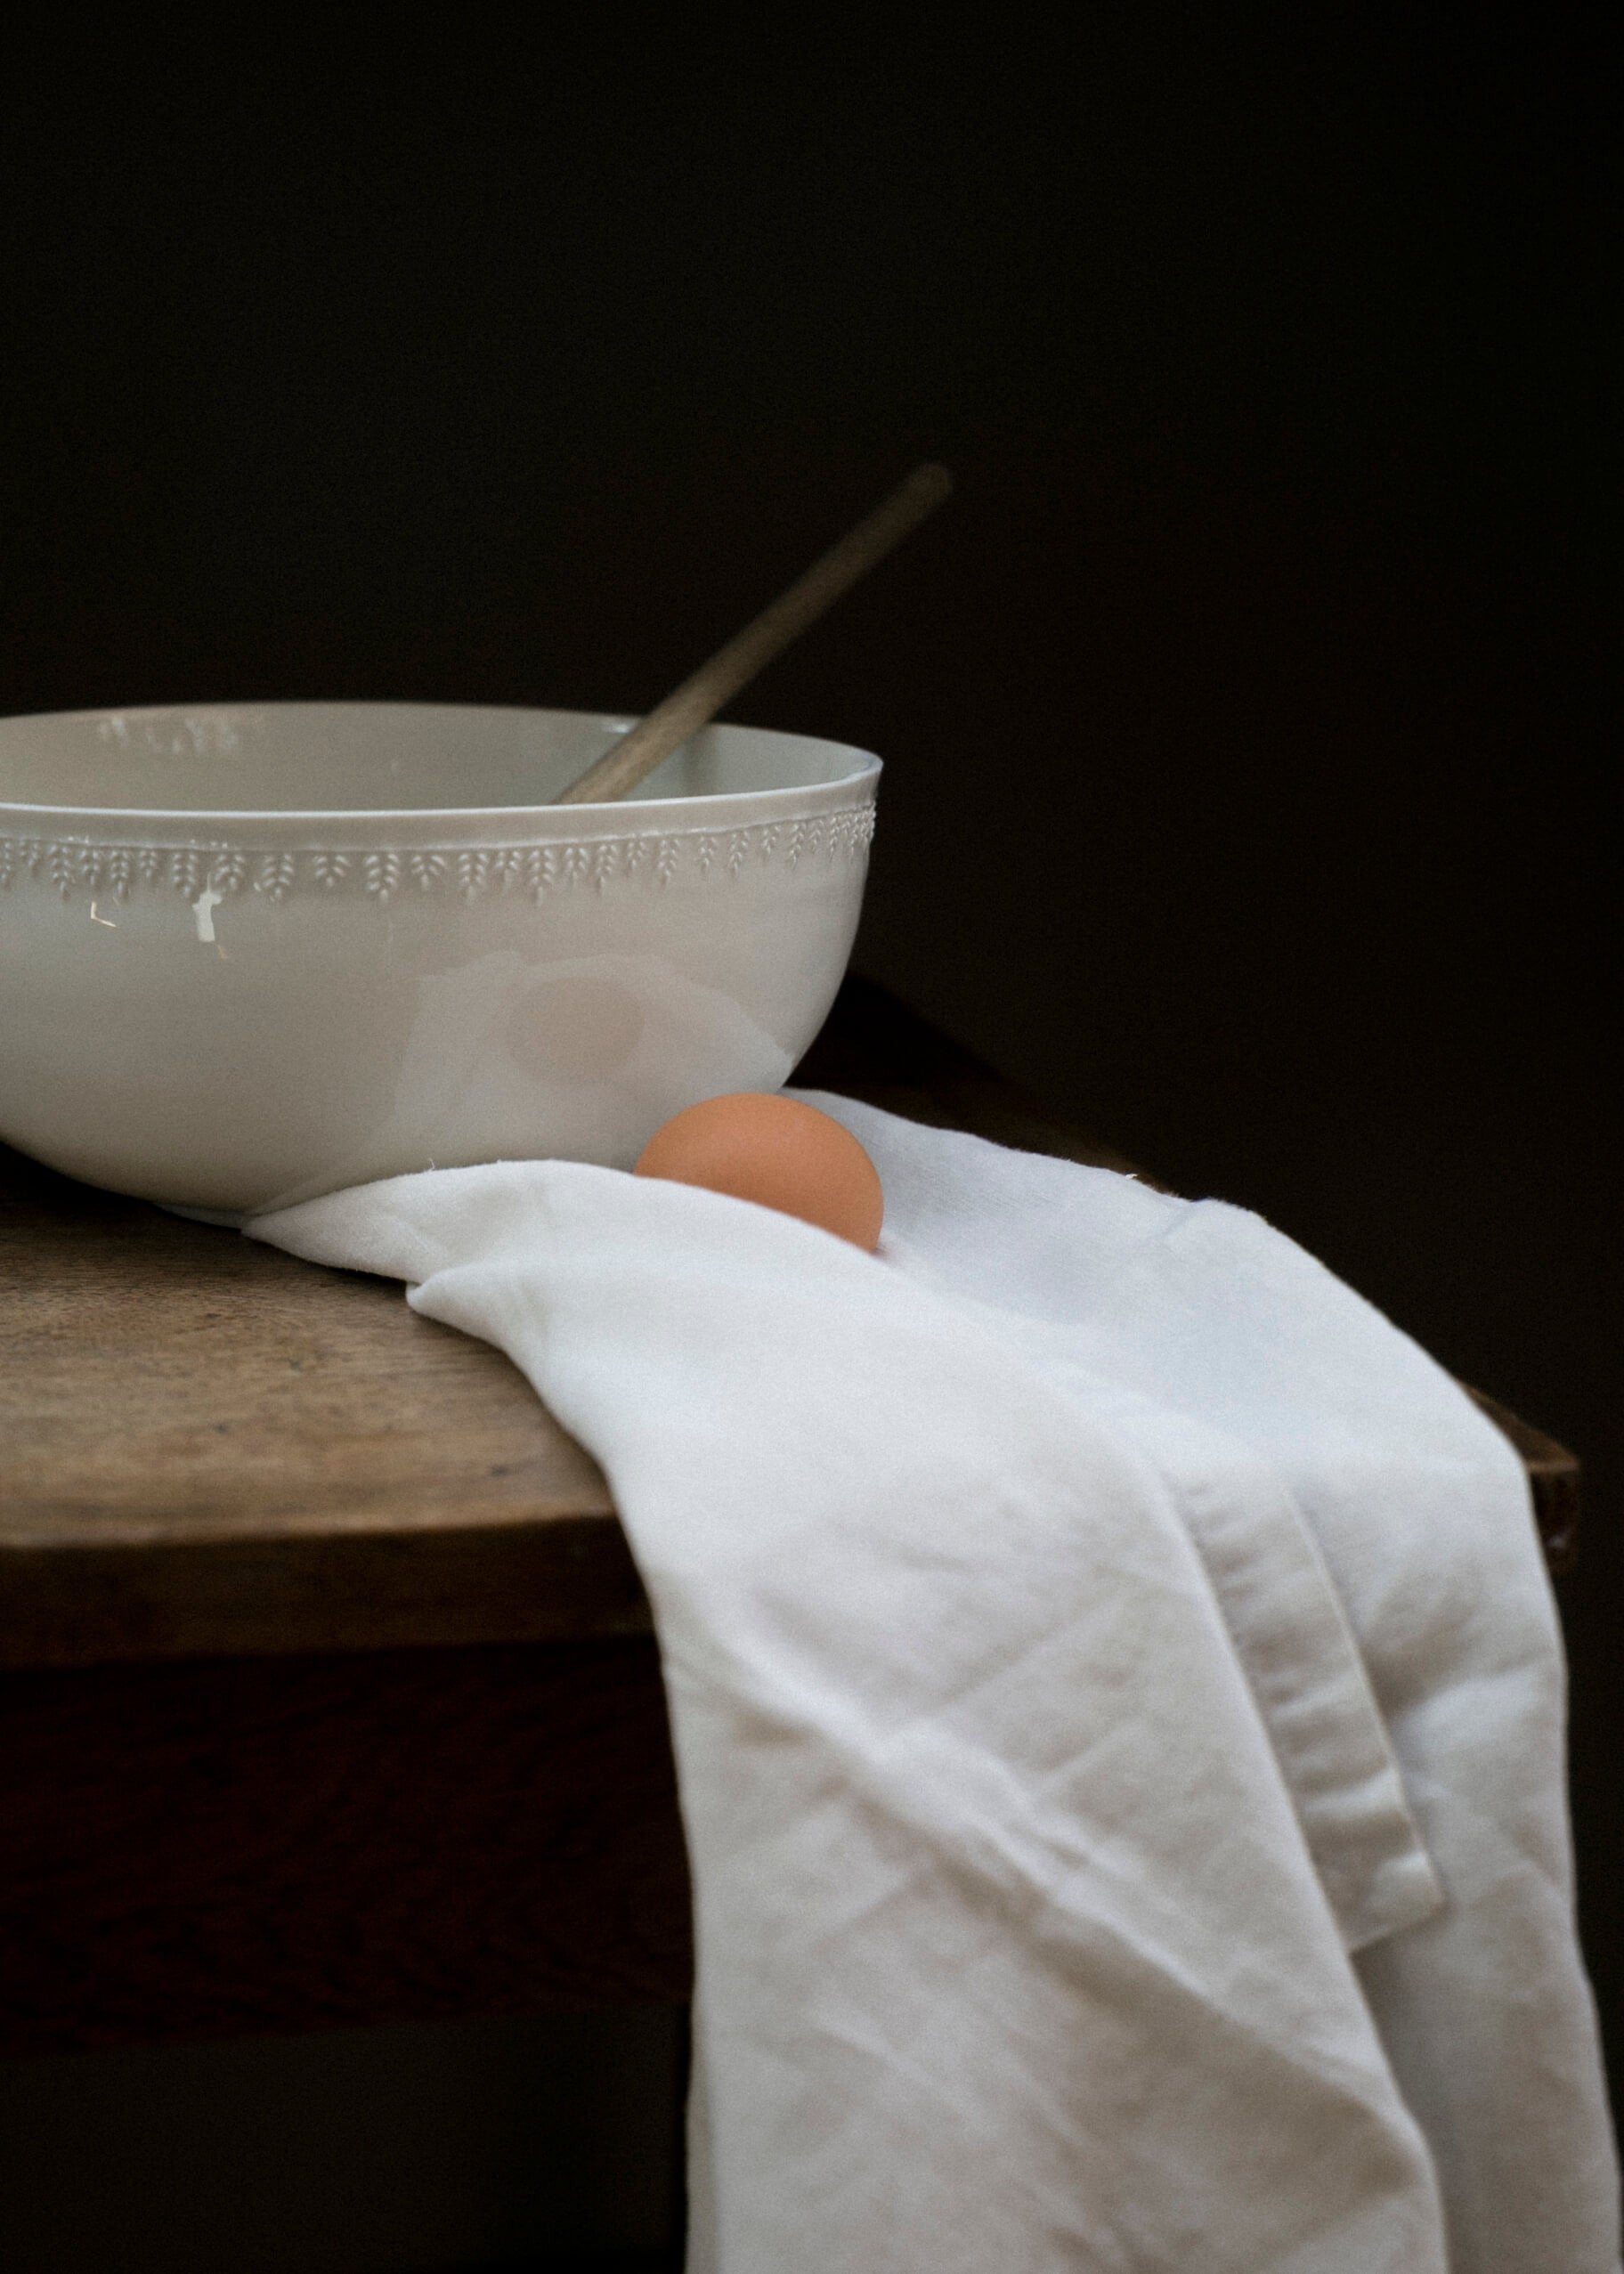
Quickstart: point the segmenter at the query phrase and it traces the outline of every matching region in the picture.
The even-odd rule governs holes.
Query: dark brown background
[[[589,45],[553,49],[506,11],[476,34],[413,12],[364,56],[318,23],[262,25],[258,53],[225,57],[143,26],[139,46],[7,53],[0,296],[0,709],[326,694],[645,707],[918,458],[944,458],[961,483],[955,503],[746,697],[735,715],[872,746],[889,761],[859,967],[1181,1187],[1252,1204],[1318,1252],[1449,1364],[1571,1442],[1588,1464],[1590,1537],[1564,1597],[1574,1679],[1576,1811],[1586,1941],[1619,2063],[1624,2057],[1624,1924],[1614,1793],[1624,1552],[1617,1393],[1615,1124],[1604,1117],[1601,982],[1612,950],[1611,587],[1600,243],[1602,72],[1560,11],[1360,11],[1357,25],[1260,8],[1112,12],[1041,32],[1018,11],[839,28],[808,15],[735,44],[671,15],[598,10]]]

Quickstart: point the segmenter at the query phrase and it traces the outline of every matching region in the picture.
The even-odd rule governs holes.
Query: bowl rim
[[[95,806],[0,799],[0,828],[12,816],[29,822],[53,816],[71,828],[184,831],[254,826],[310,832],[395,824],[461,831],[475,825],[496,831],[536,827],[545,820],[568,825],[570,835],[597,834],[618,820],[623,834],[632,816],[639,816],[638,833],[667,829],[702,826],[698,815],[732,806],[768,816],[778,806],[833,802],[843,794],[872,797],[883,764],[877,755],[849,743],[785,729],[751,727],[743,721],[716,720],[709,723],[724,733],[758,733],[848,754],[856,762],[849,773],[819,781],[755,790],[726,790],[655,799],[624,798],[591,803],[441,807],[249,808]],[[261,702],[221,702],[90,707],[75,711],[8,714],[0,719],[0,729],[28,723],[150,718],[231,711],[338,710],[353,711],[477,712],[594,721],[612,729],[629,730],[640,714],[535,705],[434,703],[397,700],[280,698]]]

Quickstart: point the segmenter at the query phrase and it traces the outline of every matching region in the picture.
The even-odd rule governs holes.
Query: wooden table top
[[[613,1636],[648,1631],[649,1611],[601,1474],[501,1353],[409,1311],[395,1283],[314,1267],[242,1238],[75,1183],[0,1147],[0,1667],[75,1666],[110,1661]],[[1120,1169],[1121,1156],[1068,1128],[873,987],[854,979],[797,1077],[942,1125]],[[1491,1406],[1530,1465],[1547,1539],[1560,1561],[1577,1507],[1578,1466],[1561,1447]]]

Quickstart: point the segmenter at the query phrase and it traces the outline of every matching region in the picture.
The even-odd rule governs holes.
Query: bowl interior
[[[181,706],[44,715],[0,720],[0,806],[199,814],[467,811],[546,806],[634,723],[630,719],[548,710],[402,703],[274,703],[246,705]],[[878,761],[851,747],[798,735],[722,725],[702,729],[622,803],[800,789],[871,774]]]

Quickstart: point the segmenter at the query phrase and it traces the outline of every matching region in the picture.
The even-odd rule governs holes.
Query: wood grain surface
[[[0,1158],[0,1665],[75,1664],[117,1657],[386,1646],[646,1630],[648,1612],[601,1475],[499,1352],[410,1313],[394,1284],[313,1267],[250,1241],[57,1178],[12,1153]]]

